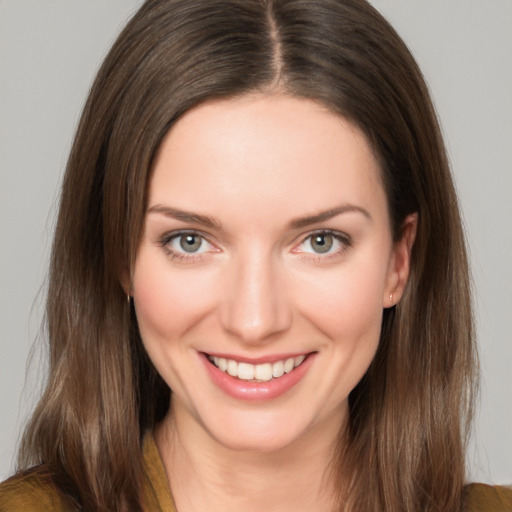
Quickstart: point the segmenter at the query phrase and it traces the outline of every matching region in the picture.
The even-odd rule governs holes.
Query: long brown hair
[[[465,445],[475,374],[475,359],[467,258],[457,201],[437,120],[422,74],[402,40],[374,8],[362,0],[147,0],[124,29],[102,65],[85,106],[67,166],[53,248],[46,316],[50,351],[49,376],[45,392],[27,428],[20,452],[20,468],[42,463],[62,492],[74,501],[78,509],[100,511],[140,510],[141,437],[166,415],[171,393],[147,358],[140,339],[134,312],[121,285],[133,266],[145,214],[147,186],[154,156],[165,134],[184,113],[201,102],[258,91],[283,91],[296,97],[315,99],[359,126],[368,137],[381,164],[395,239],[399,239],[405,216],[417,211],[419,219],[410,277],[402,302],[385,312],[379,351],[365,376],[350,395],[350,425],[341,435],[332,470],[340,489],[338,510],[357,511],[459,511],[462,505]]]

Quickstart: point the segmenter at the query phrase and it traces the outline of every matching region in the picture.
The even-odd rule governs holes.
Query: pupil
[[[312,246],[316,253],[324,253],[328,252],[331,248],[333,244],[333,239],[331,235],[325,234],[315,235],[312,241]]]
[[[180,245],[183,250],[187,252],[195,252],[200,248],[201,244],[201,239],[195,235],[183,235],[180,239]]]

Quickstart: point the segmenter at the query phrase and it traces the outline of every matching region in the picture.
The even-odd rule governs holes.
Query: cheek
[[[199,322],[204,315],[210,310],[212,303],[212,277],[204,274],[200,270],[192,272],[188,271],[169,272],[169,262],[163,258],[144,258],[144,254],[140,254],[135,269],[133,281],[133,293],[139,327],[145,346],[155,340],[169,341],[183,333]]]
[[[375,355],[380,339],[383,309],[382,299],[386,272],[382,265],[348,265],[326,273],[301,283],[301,288],[309,292],[301,294],[301,300],[297,307],[302,317],[307,319],[308,325],[314,326],[316,333],[321,332],[319,339],[328,364],[322,368],[324,390],[333,408],[338,407],[340,400],[344,401],[366,372]]]
[[[306,317],[331,339],[341,339],[347,342],[361,338],[368,338],[368,343],[377,344],[380,334],[383,306],[382,300],[385,287],[386,268],[379,262],[368,262],[364,260],[355,264],[343,266],[326,272],[319,271],[309,276],[305,276],[301,283],[295,284],[308,292],[295,295],[301,299],[298,305],[302,315]]]

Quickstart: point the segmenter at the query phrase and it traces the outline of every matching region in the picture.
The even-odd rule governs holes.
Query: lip
[[[290,372],[278,378],[265,382],[256,382],[246,381],[233,377],[219,369],[208,360],[208,355],[213,356],[218,354],[211,354],[199,353],[201,359],[210,377],[215,385],[228,395],[236,399],[248,401],[263,401],[275,399],[284,394],[297,384],[304,377],[314,361],[316,353],[306,354],[306,358],[300,365]],[[253,364],[259,364],[278,361],[287,358],[282,355],[252,359],[238,357],[231,357],[224,354],[217,356]],[[287,357],[293,357],[292,354]]]

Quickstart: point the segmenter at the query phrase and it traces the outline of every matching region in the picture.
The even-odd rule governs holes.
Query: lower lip
[[[297,384],[305,375],[313,362],[315,354],[309,354],[301,364],[289,373],[277,378],[264,382],[255,382],[245,381],[234,377],[220,370],[213,364],[208,359],[206,354],[202,353],[201,357],[212,380],[220,389],[230,396],[237,399],[249,401],[264,401],[274,399],[284,394]]]

